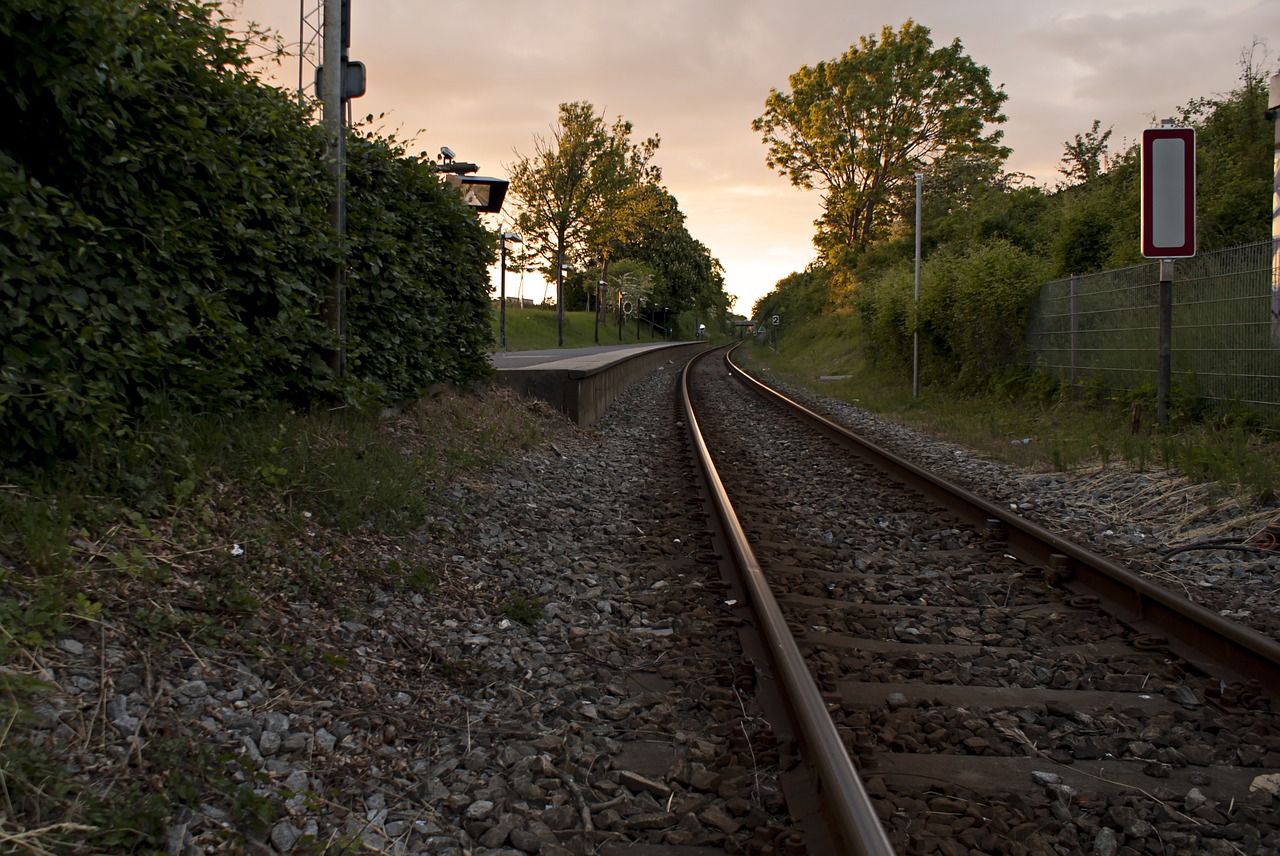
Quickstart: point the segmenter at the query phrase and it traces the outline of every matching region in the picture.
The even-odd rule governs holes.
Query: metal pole
[[[500,308],[500,349],[504,351],[506,347],[505,326],[505,284],[506,262],[506,237],[504,232],[500,236]]]
[[[328,354],[327,364],[336,377],[343,374],[344,352],[342,337],[345,261],[342,251],[345,228],[345,169],[343,143],[342,17],[343,0],[325,0],[323,30],[322,126],[324,132],[326,169],[334,182],[334,191],[329,208],[331,223],[338,240],[340,249],[323,302],[323,318],[335,341],[335,348]]]
[[[563,256],[561,252],[558,256],[559,263],[557,267],[557,288],[556,292],[557,300],[557,316],[558,338],[558,346],[562,348],[564,344],[563,333],[564,314],[563,297]]]
[[[1272,347],[1280,349],[1280,72],[1270,78],[1268,117],[1275,120],[1273,207],[1272,238],[1272,285],[1271,308]]]
[[[1157,422],[1159,426],[1166,426],[1168,422],[1168,408],[1171,386],[1171,339],[1172,317],[1172,282],[1174,274],[1174,262],[1171,258],[1160,261],[1159,306],[1159,343],[1157,389]]]
[[[914,293],[915,317],[913,324],[913,353],[912,394],[913,400],[918,398],[919,376],[919,336],[918,332],[919,318],[919,308],[921,273],[921,210],[923,174],[915,173],[915,248]]]

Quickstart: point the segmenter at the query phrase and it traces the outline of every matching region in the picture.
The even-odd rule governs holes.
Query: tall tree
[[[728,306],[728,298],[723,289],[724,281],[722,264],[711,255],[707,247],[693,237],[685,226],[685,217],[671,193],[659,187],[652,192],[654,207],[647,217],[639,222],[627,241],[617,247],[618,257],[642,262],[655,272],[655,279],[652,298],[677,313],[690,310],[707,311]]]
[[[550,138],[534,135],[534,154],[520,157],[510,169],[511,192],[519,207],[515,223],[524,235],[526,253],[542,263],[539,269],[551,280],[558,280],[562,265],[584,263],[594,240],[596,247],[611,240],[608,213],[619,209],[625,196],[642,182],[656,180],[658,172],[648,164],[660,141],[656,136],[637,144],[631,141],[632,124],[619,117],[610,128],[589,102],[561,103],[557,125],[553,126]],[[558,313],[563,312],[563,295],[557,295]]]
[[[1010,151],[1000,144],[1003,131],[986,131],[986,126],[1006,121],[1000,110],[1008,95],[991,84],[988,69],[967,57],[959,40],[935,50],[929,29],[908,19],[897,32],[885,26],[879,37],[864,36],[838,59],[802,67],[790,77],[791,92],[770,91],[764,114],[752,123],[768,148],[767,166],[787,176],[795,186],[823,191],[823,214],[816,222],[815,245],[828,257],[846,248],[860,253],[913,199],[913,175],[939,157],[970,155],[1003,161]]]

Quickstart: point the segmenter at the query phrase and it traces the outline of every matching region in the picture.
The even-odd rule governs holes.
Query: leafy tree
[[[729,300],[724,291],[723,269],[719,261],[710,254],[708,248],[690,234],[685,226],[685,216],[679,209],[675,199],[664,190],[658,189],[658,203],[652,215],[638,224],[633,239],[618,248],[619,257],[639,261],[655,272],[655,282],[652,295],[655,302],[670,307],[673,312],[698,311],[708,313],[727,310]]]
[[[790,77],[791,92],[770,91],[764,115],[752,122],[768,147],[767,165],[788,177],[794,185],[823,190],[823,210],[814,244],[827,256],[838,256],[843,249],[861,253],[912,200],[913,174],[942,157],[974,156],[1000,163],[1010,151],[999,143],[1003,131],[984,132],[985,126],[1006,121],[1000,110],[1008,95],[990,84],[989,70],[967,57],[959,40],[935,50],[928,29],[909,20],[897,32],[886,25],[878,38],[866,35],[839,58],[803,67]]]
[[[1076,134],[1073,142],[1064,143],[1064,154],[1061,160],[1062,165],[1059,171],[1066,177],[1068,185],[1086,183],[1095,179],[1108,169],[1108,145],[1113,129],[1109,128],[1100,134],[1100,120],[1094,119],[1091,130],[1082,135]]]
[[[610,265],[620,247],[630,240],[636,239],[645,227],[660,227],[670,221],[674,200],[659,183],[660,173],[657,168],[647,164],[647,155],[633,150],[630,168],[616,175],[616,186],[596,197],[588,232],[586,255],[600,265],[602,279],[607,279]],[[599,306],[596,311],[603,319],[604,307]]]
[[[611,247],[631,228],[632,212],[642,209],[639,185],[656,182],[661,174],[648,164],[660,143],[656,135],[636,145],[631,139],[632,125],[619,117],[611,128],[588,102],[562,103],[550,139],[535,134],[533,155],[520,157],[510,169],[511,193],[520,208],[515,221],[525,240],[525,255],[541,261],[540,269],[548,279],[557,279],[562,266],[569,262],[581,267],[592,248],[597,256],[607,258]]]
[[[1181,122],[1194,126],[1197,133],[1197,226],[1199,247],[1204,251],[1265,239],[1270,235],[1274,174],[1274,124],[1265,118],[1268,96],[1268,73],[1259,67],[1255,54],[1260,46],[1241,52],[1239,86],[1228,95],[1193,100],[1179,111]]]

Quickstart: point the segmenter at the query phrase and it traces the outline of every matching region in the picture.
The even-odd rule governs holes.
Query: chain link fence
[[[1271,319],[1272,281],[1272,242],[1266,241],[1177,260],[1173,280],[1171,376],[1175,394],[1187,394],[1222,404],[1244,406],[1270,418],[1280,417],[1280,343],[1273,341]],[[1088,383],[1126,389],[1157,384],[1159,361],[1159,262],[1049,282],[1041,288],[1026,336],[1034,364],[1073,386]]]

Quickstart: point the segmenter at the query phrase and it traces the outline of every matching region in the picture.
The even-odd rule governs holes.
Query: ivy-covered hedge
[[[184,0],[12,0],[0,6],[0,105],[9,127],[0,142],[0,349],[0,463],[47,455],[68,456],[132,426],[142,413],[159,407],[201,410],[236,408],[284,396],[300,402],[359,394],[362,401],[403,400],[438,381],[461,381],[485,374],[490,325],[475,309],[486,298],[492,245],[473,213],[432,176],[430,165],[406,158],[396,143],[370,138],[352,142],[349,307],[353,378],[337,381],[317,357],[334,343],[320,319],[320,302],[339,248],[327,215],[332,183],[323,166],[320,136],[304,108],[284,92],[263,85],[251,74],[243,43],[223,28],[218,5]]]

